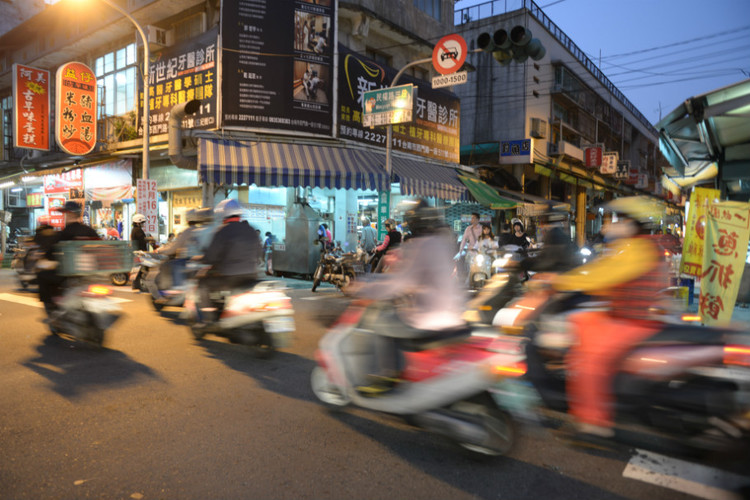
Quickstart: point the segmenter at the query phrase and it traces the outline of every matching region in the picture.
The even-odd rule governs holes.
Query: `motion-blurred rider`
[[[262,252],[261,243],[256,231],[251,225],[241,219],[242,207],[236,200],[230,199],[219,203],[214,212],[216,219],[222,222],[200,260],[211,267],[199,279],[199,310],[202,316],[202,322],[195,326],[199,328],[219,319],[219,311],[214,311],[210,298],[211,292],[249,285],[257,281],[257,264]]]

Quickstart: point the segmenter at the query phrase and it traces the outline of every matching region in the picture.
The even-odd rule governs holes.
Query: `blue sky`
[[[652,123],[658,122],[660,115],[665,116],[687,98],[750,78],[750,0],[535,0],[551,20],[556,24],[598,65],[601,54],[601,68],[610,79]],[[487,2],[478,0],[457,0],[457,9]],[[499,5],[504,5],[506,0],[497,0]],[[510,6],[518,1],[508,0]]]

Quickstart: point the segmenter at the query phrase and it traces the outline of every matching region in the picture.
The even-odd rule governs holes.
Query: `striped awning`
[[[254,184],[258,186],[314,187],[380,190],[387,188],[388,181],[384,166],[384,155],[361,150],[320,145],[309,145],[246,141],[242,142],[218,139],[200,139],[198,151],[198,167],[202,181],[225,185]]]
[[[468,200],[467,188],[459,179],[455,169],[431,163],[427,160],[410,159],[393,155],[392,162],[394,181],[400,183],[401,194],[415,196],[435,197],[440,199],[461,200]]]

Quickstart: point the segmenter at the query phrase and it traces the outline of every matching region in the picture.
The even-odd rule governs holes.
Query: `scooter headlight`
[[[480,254],[478,254],[475,258],[475,263],[480,266],[484,264],[485,260],[486,257],[484,255]]]

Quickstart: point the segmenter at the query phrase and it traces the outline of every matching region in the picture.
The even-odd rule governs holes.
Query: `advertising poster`
[[[56,79],[56,93],[55,108],[57,112],[55,131],[56,140],[61,149],[65,152],[72,155],[85,155],[92,151],[96,144],[97,129],[96,125],[97,81],[93,70],[84,64],[77,62],[69,62],[58,68]]]
[[[72,198],[79,198],[84,196],[71,196],[83,191],[83,169],[79,168],[57,174],[45,175],[43,179],[44,195],[60,195],[64,194]]]
[[[197,112],[184,118],[182,126],[187,129],[217,129],[217,94],[218,90],[217,59],[218,28],[214,28],[192,39],[154,53],[149,69],[149,135],[168,134],[168,118],[173,105],[197,99],[201,101],[201,107]],[[143,115],[143,90],[139,78],[139,117]],[[141,122],[138,132],[142,137],[143,131]]]
[[[731,319],[744,269],[750,231],[750,204],[738,202],[709,203],[706,213],[705,247],[701,277],[701,288],[699,308],[703,323],[707,325],[727,325]]]
[[[418,155],[453,162],[459,162],[460,134],[460,101],[454,94],[443,90],[433,90],[429,83],[403,76],[399,79],[398,84],[413,83],[416,89],[412,122],[393,126],[393,149]],[[389,87],[397,71],[389,67],[383,66],[370,59],[355,53],[339,44],[338,117],[338,126],[337,135],[341,138],[386,147],[386,127],[367,128],[362,125],[364,92]]]
[[[42,150],[49,150],[50,136],[49,126],[50,114],[50,72],[14,63],[12,80],[13,104],[13,147]]]
[[[146,217],[146,221],[142,227],[146,234],[156,237],[158,233],[158,204],[157,181],[149,179],[137,179],[137,192],[136,211]]]
[[[128,159],[109,162],[86,168],[84,174],[85,195],[87,200],[108,202],[104,205],[106,206],[113,201],[133,198],[132,171],[132,160]]]
[[[333,48],[336,16],[334,0],[297,0],[291,1],[227,0],[222,3],[222,126],[230,128],[255,128],[302,132],[332,137],[333,111]]]
[[[681,273],[693,276],[698,277],[702,274],[703,257],[705,241],[706,213],[707,204],[721,196],[718,190],[707,188],[694,188],[691,194],[687,225],[686,226],[680,268]]]

